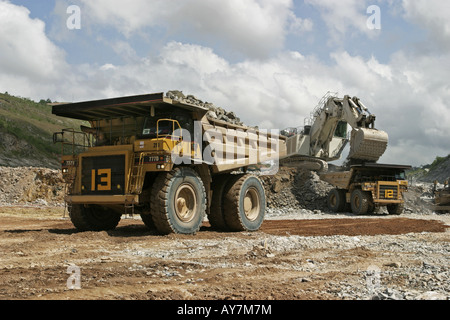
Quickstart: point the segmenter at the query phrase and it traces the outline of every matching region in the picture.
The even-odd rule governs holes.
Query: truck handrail
[[[53,144],[61,143],[61,154],[62,156],[66,155],[66,146],[70,146],[71,154],[74,155],[77,153],[77,148],[81,148],[80,152],[84,151],[88,148],[92,147],[92,136],[84,132],[75,131],[74,129],[70,128],[68,129],[64,129],[60,132],[53,133]],[[65,138],[69,135],[68,139]]]

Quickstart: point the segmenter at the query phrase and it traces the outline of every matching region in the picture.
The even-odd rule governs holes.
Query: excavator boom
[[[334,161],[340,159],[345,146],[350,142],[350,152],[347,159],[352,163],[371,162],[377,162],[386,151],[388,143],[388,133],[375,129],[375,115],[370,113],[367,107],[356,97],[345,96],[343,99],[337,98],[337,94],[328,93],[322,99],[312,113],[303,130],[285,130],[287,137],[287,147],[288,153],[286,159],[282,159],[282,163],[289,166],[308,166],[304,161],[321,162]],[[347,131],[348,125],[353,128],[349,138]]]

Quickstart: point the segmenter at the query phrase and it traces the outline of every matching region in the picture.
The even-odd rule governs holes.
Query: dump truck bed
[[[203,107],[182,102],[165,97],[163,93],[149,94],[101,100],[55,105],[52,111],[55,115],[68,118],[89,121],[93,121],[103,119],[127,117],[136,117],[149,116],[151,107],[160,108],[179,108],[190,111],[197,111],[206,114],[209,110]]]

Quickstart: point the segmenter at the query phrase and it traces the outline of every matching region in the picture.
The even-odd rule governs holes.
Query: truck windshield
[[[406,175],[404,171],[402,172],[400,172],[396,174],[396,179],[399,180],[406,180]]]
[[[157,119],[151,118],[146,118],[144,124],[142,131],[142,135],[146,137],[147,138],[155,138],[159,135],[171,135],[172,133],[173,127],[171,122],[161,122],[159,123],[158,132],[157,131]]]

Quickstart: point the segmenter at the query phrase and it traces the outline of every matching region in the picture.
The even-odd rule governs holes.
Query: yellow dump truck
[[[374,163],[367,163],[359,165],[353,165],[349,171],[337,172],[331,172],[320,175],[321,179],[329,183],[335,187],[329,194],[328,199],[328,208],[335,212],[340,212],[351,211],[355,214],[372,214],[377,207],[386,206],[389,214],[393,214],[398,215],[402,213],[404,208],[404,202],[403,193],[407,191],[408,187],[408,182],[406,179],[405,171],[411,168],[411,166],[378,164]]]
[[[144,95],[58,105],[53,107],[53,115],[82,120],[91,124],[76,131],[67,129],[54,134],[54,143],[61,143],[63,176],[67,184],[66,200],[70,217],[75,227],[80,230],[108,230],[116,227],[124,213],[140,214],[145,224],[163,234],[173,233],[192,234],[200,229],[206,213],[213,227],[233,231],[254,231],[259,229],[264,219],[266,203],[263,185],[258,177],[247,173],[247,168],[286,156],[286,138],[275,133],[232,124],[208,117],[209,107],[186,99],[170,98],[168,94],[157,93]]]
[[[434,203],[433,210],[437,212],[450,212],[450,185],[449,183],[450,179],[448,179],[444,182],[444,186],[442,189],[438,189],[437,186],[437,181],[434,182],[433,194],[434,196]]]

